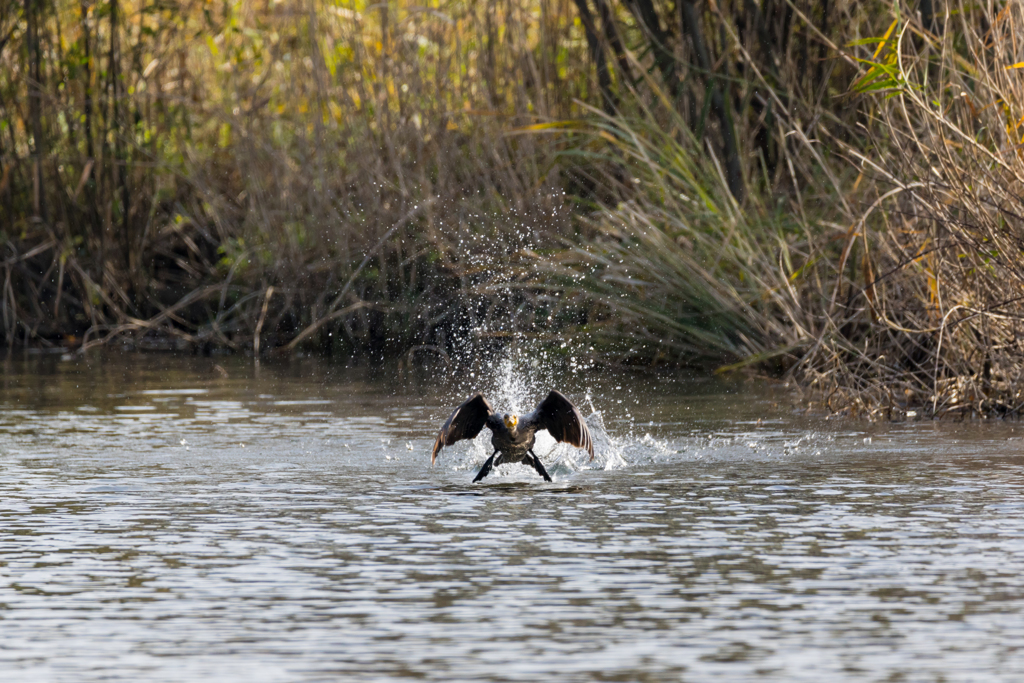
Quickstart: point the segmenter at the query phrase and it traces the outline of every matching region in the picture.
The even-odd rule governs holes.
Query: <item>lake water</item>
[[[386,681],[391,680],[604,681],[1019,681],[1024,672],[1024,428],[1013,422],[876,425],[803,417],[780,387],[694,383],[664,376],[567,373],[562,384],[594,428],[598,455],[591,463],[573,449],[547,441],[537,447],[555,482],[546,484],[526,466],[505,466],[476,486],[469,482],[489,452],[484,441],[454,445],[430,468],[430,448],[436,429],[476,378],[457,382],[338,367],[306,360],[257,368],[244,360],[109,355],[79,358],[21,357],[3,363],[0,387],[0,678],[4,681]],[[478,379],[498,409],[525,410],[546,389],[544,378],[507,368]]]

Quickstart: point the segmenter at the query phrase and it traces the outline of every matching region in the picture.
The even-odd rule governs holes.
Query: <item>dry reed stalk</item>
[[[538,113],[569,115],[586,80],[558,74],[574,59],[583,60],[568,2],[554,5],[539,19],[530,0],[480,4],[449,0],[430,9],[396,1],[365,10],[333,3],[225,3],[214,10],[184,2],[179,6],[124,2],[115,16],[100,15],[92,5],[62,0],[28,5],[44,46],[65,45],[65,52],[43,51],[41,60],[13,51],[0,51],[0,211],[9,222],[9,265],[4,293],[4,342],[61,342],[83,348],[124,335],[176,335],[199,347],[257,348],[255,332],[262,322],[263,346],[280,346],[305,331],[304,343],[327,350],[400,353],[412,343],[429,344],[473,321],[481,307],[503,310],[512,304],[494,293],[459,297],[477,284],[459,274],[505,237],[513,254],[523,225],[535,226],[529,240],[536,245],[570,230],[550,146],[539,140],[505,137],[504,130],[534,120]],[[12,105],[31,89],[42,114],[29,121]],[[32,123],[42,127],[41,167],[26,147]],[[31,208],[40,192],[50,215]],[[22,28],[15,21],[10,39],[23,42]],[[24,75],[37,66],[43,75],[31,82]],[[426,207],[411,220],[401,220],[415,206]],[[122,74],[113,88],[102,74]],[[61,253],[44,246],[52,233]],[[98,55],[97,45],[121,47]]]
[[[873,184],[878,197],[856,221],[861,248],[835,284],[833,300],[838,302],[823,331],[823,343],[803,360],[798,373],[828,399],[833,408],[884,417],[913,414],[937,416],[1017,415],[1024,405],[1024,354],[1019,341],[1024,330],[1024,159],[1020,153],[1024,116],[1024,43],[1018,39],[1024,26],[1024,9],[1018,1],[975,6],[960,4],[932,33],[905,6],[872,56],[870,72],[857,83],[859,89],[881,93],[871,100],[878,126],[871,128],[873,155],[847,146],[846,150]]]

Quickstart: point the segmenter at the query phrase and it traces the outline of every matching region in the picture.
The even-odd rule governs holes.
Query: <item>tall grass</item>
[[[747,367],[780,375],[797,367],[825,330],[822,318],[838,272],[844,231],[854,214],[856,174],[830,143],[854,136],[860,112],[843,95],[862,71],[851,55],[836,55],[834,43],[794,8],[805,24],[785,29],[773,24],[771,40],[753,30],[759,18],[750,16],[751,6],[726,6],[703,13],[704,32],[716,37],[723,78],[714,86],[726,89],[733,114],[729,120],[744,155],[737,168],[745,191],[738,194],[721,136],[703,134],[712,96],[706,91],[703,112],[683,105],[664,81],[649,74],[631,86],[629,104],[612,115],[591,108],[588,121],[533,127],[538,132],[562,131],[572,135],[567,154],[585,161],[596,188],[583,239],[566,252],[541,260],[543,286],[571,295],[596,346],[629,363],[699,364],[725,370]],[[833,10],[850,23],[840,24],[848,34],[869,27],[870,17],[859,5],[843,3]],[[828,48],[829,61],[807,69],[807,32]],[[701,71],[692,67],[688,82]]]
[[[836,108],[794,115],[794,108],[810,104],[786,91],[783,81],[754,80],[781,105],[787,104],[792,136],[780,166],[793,172],[788,186],[768,178],[741,203],[731,197],[714,148],[663,124],[598,117],[590,132],[617,153],[620,190],[604,200],[593,215],[592,239],[548,263],[560,286],[587,301],[591,329],[621,349],[622,357],[644,362],[704,360],[783,373],[812,389],[828,409],[877,417],[1016,415],[1024,408],[1024,355],[1020,343],[1024,313],[1024,193],[1024,47],[1018,39],[1024,19],[1019,2],[951,6],[948,15],[925,17],[898,3],[872,38],[855,34],[837,52],[837,57],[861,66],[847,70],[843,100],[857,104],[850,118],[838,117]],[[744,177],[756,178],[757,163],[749,165]],[[809,117],[812,127],[795,128]]]
[[[517,249],[516,240],[497,239],[519,225],[542,225],[546,236],[569,230],[552,149],[543,140],[506,137],[503,132],[545,116],[571,116],[575,97],[586,96],[587,80],[576,75],[585,55],[567,2],[547,4],[539,17],[535,3],[523,0],[481,4],[453,0],[433,4],[330,2],[223,3],[35,0],[0,10],[0,30],[7,38],[0,54],[0,220],[6,252],[0,301],[0,342],[84,345],[112,340],[175,337],[193,348],[271,349],[296,340],[307,346],[377,355],[443,339],[504,302],[474,286],[486,277],[478,257]]]
[[[866,143],[845,148],[871,191],[845,238],[840,273],[825,313],[827,324],[813,352],[804,357],[800,370],[835,406],[878,415],[902,414],[907,410],[929,415],[1018,414],[1024,405],[1024,355],[1020,343],[1024,310],[1024,159],[1020,150],[1024,139],[1024,44],[1020,42],[1024,13],[1018,2],[992,2],[980,5],[950,3],[947,13],[925,22],[906,5],[895,5],[890,30],[872,44],[865,74],[853,86],[869,96],[871,118]]]
[[[584,332],[586,349],[625,362],[754,367],[789,376],[818,392],[829,408],[875,415],[1017,413],[1023,405],[1020,349],[1024,90],[1020,3],[955,4],[925,17],[908,5],[785,0],[712,3],[592,0],[444,0],[428,5],[321,0],[250,3],[32,0],[0,7],[0,342],[87,347],[121,338],[140,344],[172,338],[193,349],[220,347],[256,354],[301,348],[378,358],[417,347],[451,351],[454,338],[533,334],[553,340],[570,327]]]
[[[649,122],[598,117],[586,131],[606,150],[616,151],[615,176],[606,178],[605,188],[616,186],[615,201],[607,201],[586,220],[589,236],[571,248],[542,260],[542,286],[570,295],[586,319],[583,329],[598,343],[597,353],[613,353],[620,362],[716,365],[788,363],[810,334],[805,282],[818,256],[812,242],[822,229],[788,211],[784,203],[766,201],[760,194],[749,194],[742,206],[736,201],[722,167],[688,134],[674,136]]]

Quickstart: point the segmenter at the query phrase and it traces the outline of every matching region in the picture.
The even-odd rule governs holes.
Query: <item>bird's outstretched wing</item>
[[[538,406],[531,418],[540,428],[547,429],[552,436],[559,442],[565,442],[588,451],[592,460],[594,456],[593,440],[590,432],[580,412],[567,398],[557,391],[552,390],[549,394]]]
[[[432,451],[431,464],[433,465],[440,450],[445,446],[450,445],[460,440],[475,438],[486,424],[488,417],[494,413],[493,409],[489,402],[479,392],[468,398],[465,402],[455,409],[451,415],[442,426],[437,437]]]

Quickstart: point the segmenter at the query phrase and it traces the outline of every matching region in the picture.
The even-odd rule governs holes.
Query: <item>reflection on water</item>
[[[801,421],[767,396],[722,395],[648,378],[592,380],[593,404],[609,429],[600,435],[621,459],[587,464],[565,451],[552,450],[554,484],[544,484],[530,469],[514,466],[472,486],[472,472],[489,453],[474,444],[457,445],[431,470],[428,456],[434,430],[459,397],[405,383],[398,388],[356,371],[299,364],[254,370],[240,361],[219,361],[229,376],[213,370],[214,361],[142,357],[92,362],[8,361],[0,401],[0,666],[5,681],[182,680],[300,681],[418,679],[555,680],[1012,681],[1024,670],[1024,457],[1016,424],[878,426]],[[643,395],[627,419],[618,399]]]

